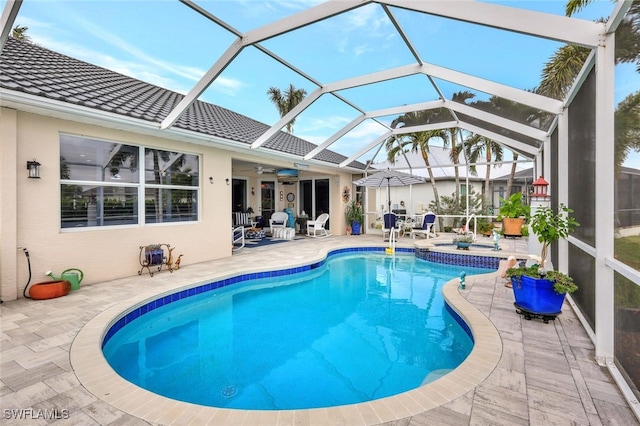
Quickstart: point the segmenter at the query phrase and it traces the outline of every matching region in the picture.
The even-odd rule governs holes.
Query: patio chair
[[[287,226],[287,222],[289,218],[289,217],[288,213],[284,212],[274,212],[269,220],[270,228],[272,232],[274,228],[284,228]]]
[[[385,213],[383,216],[383,223],[382,234],[383,240],[391,239],[391,234],[393,233],[397,234],[393,237],[397,237],[399,234],[398,220],[398,216],[394,213]]]
[[[246,228],[251,228],[252,226],[249,213],[239,212],[233,212],[232,218],[234,227],[238,226],[242,226]]]
[[[415,227],[411,231],[411,238],[415,238],[417,234],[418,235],[424,235],[428,239],[430,235],[436,236],[438,235],[434,233],[433,228],[435,224],[436,214],[432,212],[427,212],[424,216],[421,223]]]
[[[238,250],[244,247],[245,245],[245,230],[244,226],[238,226],[232,229],[232,250]]]
[[[315,220],[307,220],[307,236],[314,237],[327,237],[331,234],[325,229],[325,225],[329,218],[329,214],[323,213],[318,216]]]

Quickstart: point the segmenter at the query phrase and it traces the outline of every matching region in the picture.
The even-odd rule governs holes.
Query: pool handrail
[[[473,242],[476,242],[477,238],[477,218],[475,214],[468,215],[465,225],[466,234],[470,232],[472,236]],[[469,224],[471,220],[472,218],[474,222],[473,231],[469,231]]]

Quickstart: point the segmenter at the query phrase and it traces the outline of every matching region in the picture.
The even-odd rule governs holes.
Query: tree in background
[[[26,34],[28,30],[28,27],[19,25],[17,25],[11,30],[13,31],[9,34],[12,38],[30,43],[32,42],[31,38]]]
[[[435,179],[429,160],[429,143],[434,138],[445,138],[445,130],[435,130],[410,133],[389,137],[386,142],[385,146],[387,153],[387,158],[390,163],[395,164],[397,158],[408,152],[420,153],[422,157],[428,172],[434,195],[436,206],[440,205],[439,196]],[[391,128],[404,127],[410,127],[424,124],[431,111],[419,111],[405,113],[394,120],[391,124]],[[435,213],[440,216],[439,206]],[[440,229],[442,229],[442,223],[440,223]]]
[[[477,175],[476,165],[475,164],[483,155],[486,162],[486,167],[485,182],[482,194],[485,206],[489,199],[490,173],[491,165],[492,161],[499,162],[503,161],[503,150],[502,145],[486,137],[476,134],[472,134],[467,138],[465,140],[465,150],[470,165],[469,170],[475,175]]]
[[[297,106],[304,98],[307,94],[306,89],[298,89],[292,84],[290,84],[289,88],[283,92],[279,89],[275,87],[270,87],[267,92],[268,95],[271,102],[274,103],[281,117],[283,117]],[[288,133],[293,133],[293,126],[295,122],[295,118],[285,125]]]

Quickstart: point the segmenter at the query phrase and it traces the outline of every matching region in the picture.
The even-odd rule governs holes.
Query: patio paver
[[[348,406],[332,411],[321,410],[282,412],[276,416],[263,412],[245,413],[241,424],[320,424],[459,425],[463,424],[522,425],[579,425],[639,424],[607,370],[595,362],[593,345],[569,304],[565,303],[562,314],[548,324],[535,320],[527,321],[515,313],[511,291],[496,274],[467,278],[467,288],[460,293],[496,327],[502,345],[497,363],[488,376],[470,390],[438,406],[431,400],[443,396],[422,392],[423,398],[416,399],[416,394],[380,403],[361,404],[354,410]],[[111,405],[92,393],[78,380],[70,360],[70,348],[82,328],[100,314],[119,304],[161,288],[173,288],[205,280],[221,271],[227,274],[243,273],[248,265],[266,264],[276,268],[302,263],[334,247],[345,246],[381,245],[380,235],[362,235],[289,241],[261,248],[245,248],[229,258],[189,266],[186,256],[179,271],[129,277],[109,282],[87,285],[63,298],[39,301],[21,300],[3,303],[0,308],[1,329],[0,352],[0,393],[3,425],[45,424],[50,422],[34,416],[41,413],[58,414],[58,422],[88,425],[199,424],[229,424],[230,419],[224,410],[214,413],[197,406],[190,410],[169,406],[161,410],[138,402],[127,413]],[[504,251],[526,253],[526,242],[518,240],[500,241]],[[408,418],[402,414],[410,407],[434,407]],[[401,238],[398,245],[412,248],[414,240]],[[148,412],[154,420],[144,420],[131,414]],[[451,393],[445,380],[442,385],[444,394]],[[469,379],[473,381],[473,370],[467,366]],[[18,419],[19,414],[30,422]]]

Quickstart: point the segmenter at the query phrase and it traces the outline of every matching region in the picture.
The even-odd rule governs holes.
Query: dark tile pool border
[[[416,256],[424,260],[439,263],[461,266],[475,267],[482,268],[497,269],[502,258],[493,256],[485,256],[474,254],[463,254],[442,252],[426,248],[415,248]]]
[[[102,340],[101,347],[103,348],[116,333],[125,326],[141,316],[154,310],[174,302],[231,285],[255,279],[266,278],[290,275],[319,268],[332,256],[345,253],[356,252],[385,252],[386,247],[351,247],[332,250],[328,252],[326,258],[320,261],[297,267],[243,274],[181,290],[150,301],[128,312],[119,318],[109,327]],[[418,258],[440,263],[468,266],[489,267],[487,259],[500,259],[481,256],[459,255],[442,256],[442,260],[433,260],[436,254],[444,255],[446,253],[431,252],[421,249],[395,247],[396,253],[415,254]],[[471,337],[471,332],[463,321],[453,310],[449,309],[453,316],[463,327]],[[460,263],[455,263],[455,258],[449,256],[459,256],[463,258],[479,257],[483,259],[476,261],[461,258]]]

